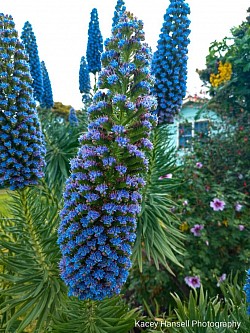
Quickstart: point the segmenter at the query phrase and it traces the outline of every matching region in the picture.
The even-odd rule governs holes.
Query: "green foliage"
[[[248,266],[248,260],[250,252],[248,220],[249,213],[248,198],[240,189],[240,184],[245,180],[238,179],[238,173],[234,166],[227,171],[224,167],[229,168],[229,161],[222,159],[225,153],[226,147],[222,150],[216,142],[218,155],[214,151],[209,142],[205,144],[199,145],[197,141],[193,152],[185,157],[183,168],[179,176],[183,178],[183,183],[177,192],[172,195],[179,204],[178,208],[175,212],[179,217],[182,222],[180,228],[185,235],[186,233],[185,247],[186,251],[184,256],[185,268],[177,274],[179,281],[183,283],[184,277],[198,275],[212,295],[216,293],[216,284],[219,277],[223,274],[228,274],[232,271],[241,271],[240,277],[243,279],[243,272]],[[210,205],[214,198],[218,198],[226,203],[223,211],[214,211]],[[200,236],[195,235],[192,231],[196,224],[204,227],[200,232]],[[239,211],[235,210],[238,202],[243,206]],[[197,162],[204,164],[201,168],[196,167]],[[232,150],[232,141],[228,143]]]
[[[6,204],[7,203],[11,200],[11,198],[6,190],[1,190],[0,188],[0,215],[2,214],[4,216],[8,216],[8,212],[9,214]]]
[[[142,213],[138,220],[137,229],[137,238],[134,247],[133,258],[138,265],[141,272],[146,255],[148,261],[152,259],[158,269],[160,264],[167,268],[171,273],[172,271],[168,263],[169,260],[176,264],[182,266],[176,257],[176,253],[183,253],[182,241],[184,237],[178,230],[179,221],[171,211],[175,204],[171,199],[169,194],[177,185],[177,180],[166,178],[158,179],[167,174],[173,174],[176,170],[175,161],[173,157],[174,150],[169,148],[168,133],[168,126],[160,126],[153,131],[152,140],[154,147],[149,156],[149,171],[147,175],[147,183],[143,195],[143,200]],[[145,253],[144,259],[142,254]]]
[[[81,301],[74,299],[69,302],[68,301],[67,310],[59,313],[57,317],[54,320],[55,324],[53,326],[52,332],[59,333],[113,333],[128,333],[134,326],[135,320],[138,320],[139,313],[137,309],[129,310],[128,306],[124,303],[118,295],[109,299],[105,299],[101,302],[95,301]]]
[[[249,63],[250,59],[250,20],[247,18],[245,22],[238,26],[231,29],[232,37],[225,37],[221,42],[215,41],[211,44],[208,55],[206,58],[206,68],[203,70],[196,70],[203,81],[205,85],[209,87],[209,94],[215,98],[217,108],[222,113],[232,114],[232,116],[239,113],[241,109],[243,109],[249,112],[250,108],[250,82],[249,78],[250,74],[250,67]],[[209,81],[211,73],[216,73],[218,61],[228,62],[228,63],[232,64],[233,74],[231,80],[223,84],[216,88],[210,86]]]
[[[155,332],[176,333],[231,333],[236,332],[236,323],[240,323],[240,327],[237,330],[238,333],[249,333],[250,318],[246,312],[246,301],[242,286],[238,281],[238,277],[237,273],[234,277],[230,276],[229,280],[221,288],[221,296],[216,295],[211,297],[207,291],[205,291],[203,286],[198,290],[191,290],[187,299],[183,299],[175,293],[172,294],[175,304],[174,308],[170,309],[168,313],[160,313],[158,305],[153,313],[146,305],[147,311],[147,318],[144,320],[158,322],[157,330],[146,330],[146,332],[155,333]],[[234,327],[232,327],[232,323],[234,323]]]
[[[2,228],[0,240],[0,265],[4,266],[0,277],[3,288],[1,295],[2,300],[0,308],[2,314],[1,321],[1,327],[8,332],[20,333],[31,324],[35,324],[35,328],[34,332],[44,332],[44,328],[48,325],[53,315],[63,303],[63,297],[66,292],[66,288],[62,282],[58,278],[58,269],[57,265],[59,258],[59,251],[56,242],[57,235],[56,230],[58,222],[57,205],[51,200],[49,200],[49,193],[46,198],[39,190],[27,189],[15,192],[12,196],[12,200],[10,208],[12,219],[1,219]]]
[[[177,307],[175,311],[178,320],[182,322],[188,320],[192,323],[193,320],[196,321],[213,323],[230,322],[234,321],[242,324],[237,332],[242,333],[247,333],[250,325],[250,319],[246,312],[246,304],[245,297],[242,286],[237,283],[237,275],[234,279],[224,285],[222,290],[223,298],[217,296],[213,297],[209,297],[208,293],[203,291],[203,287],[198,291],[194,290],[190,292],[188,302],[183,302],[178,295],[174,294],[173,296],[175,300]],[[169,332],[198,333],[217,332],[222,333],[226,332],[228,333],[235,332],[235,328],[216,327],[210,328],[191,325],[189,327],[177,328],[175,327],[170,329]]]
[[[86,130],[87,120],[84,116],[84,112],[81,112],[81,116],[79,118],[79,126],[74,127],[60,117],[56,116],[52,113],[44,113],[44,110],[40,110],[41,120],[46,143],[46,162],[45,177],[46,181],[53,190],[55,195],[60,199],[65,181],[69,177],[70,167],[70,161],[76,154],[79,144],[78,139],[80,135]]]

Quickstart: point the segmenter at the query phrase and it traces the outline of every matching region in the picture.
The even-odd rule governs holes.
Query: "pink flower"
[[[182,204],[183,206],[187,206],[188,204],[188,200],[184,200]]]
[[[243,231],[245,228],[245,226],[241,224],[239,224],[238,227],[240,231]]]
[[[195,224],[193,228],[192,227],[190,231],[194,234],[194,236],[200,237],[199,236],[201,235],[200,231],[205,228],[204,227],[204,226],[199,224]]]
[[[244,205],[242,205],[238,203],[236,203],[235,208],[236,211],[239,212],[240,212],[243,206]]]
[[[171,179],[172,178],[172,174],[170,173],[171,174],[167,174],[163,176],[161,176],[160,175],[159,180],[166,179]]]
[[[210,202],[210,207],[213,208],[214,211],[220,211],[218,210],[222,211],[224,210],[225,202],[217,198],[214,198],[213,201]]]
[[[196,165],[196,167],[200,169],[201,167],[202,169],[203,165],[201,162],[197,162]]]
[[[194,288],[199,288],[201,285],[200,278],[197,276],[192,276],[194,277],[188,276],[184,278],[184,280],[189,287]]]

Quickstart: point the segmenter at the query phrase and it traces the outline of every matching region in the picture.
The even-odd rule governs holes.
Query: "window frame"
[[[187,119],[181,122],[182,121],[178,121],[177,126],[177,148],[178,150],[187,151],[192,150],[192,145],[191,143],[190,147],[180,147],[180,125],[191,124],[191,139],[194,139],[195,137],[195,123],[202,122],[207,122],[209,127],[210,121],[208,118],[202,118],[197,120],[193,119]],[[209,131],[208,134],[209,136]]]

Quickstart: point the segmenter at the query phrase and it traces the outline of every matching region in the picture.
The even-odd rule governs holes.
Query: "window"
[[[204,121],[196,121],[194,124],[194,130],[196,135],[208,135],[208,126],[209,124],[207,120],[202,120]]]
[[[197,135],[202,142],[206,141],[205,140],[205,138],[209,133],[209,121],[207,120],[198,120],[200,121],[196,121],[181,123],[179,123],[178,130],[178,148],[181,149],[187,149],[191,148],[192,144],[192,139],[196,136],[197,138]]]
[[[192,123],[181,123],[183,124],[179,124],[179,148],[189,148],[191,147],[192,131]]]

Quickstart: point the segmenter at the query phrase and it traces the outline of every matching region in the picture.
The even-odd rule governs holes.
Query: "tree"
[[[25,22],[21,36],[21,38],[25,46],[25,49],[28,55],[28,60],[30,67],[30,72],[33,79],[32,87],[34,90],[34,98],[40,102],[42,101],[43,91],[43,87],[42,72],[41,67],[36,39],[36,38],[32,29],[32,25],[27,21],[28,22]]]
[[[15,29],[15,25],[11,16],[0,14],[0,23],[1,27],[0,44],[1,61],[0,68],[1,75],[0,92],[0,122],[1,126],[0,139],[0,186],[10,187],[12,189],[22,188],[26,186],[38,183],[38,179],[44,176],[43,172],[45,149],[39,121],[33,96],[33,92],[31,86],[32,80],[30,74],[27,55]]]
[[[42,73],[43,81],[43,93],[41,103],[41,107],[44,108],[48,109],[53,107],[54,104],[52,91],[51,84],[47,69],[44,61],[42,61],[41,64]]]
[[[190,32],[189,28],[190,21],[187,16],[190,12],[188,4],[183,0],[170,0],[170,4],[164,16],[164,20],[156,51],[153,58],[152,65],[152,72],[155,76],[155,83],[153,91],[157,98],[158,104],[157,112],[159,120],[159,124],[173,122],[174,115],[178,113],[181,107],[183,98],[185,97],[186,91],[187,67],[187,56],[189,40],[188,37]]]
[[[234,118],[244,110],[249,114],[250,106],[250,64],[250,16],[249,14],[245,21],[240,25],[231,29],[232,36],[226,37],[220,42],[214,40],[209,49],[209,53],[206,59],[206,68],[202,70],[197,70],[198,73],[205,86],[209,89],[209,93],[213,98],[211,101],[220,114],[226,115]],[[248,11],[250,14],[250,7]]]
[[[115,7],[114,15],[113,20],[112,27],[116,27],[115,26],[118,22],[120,17],[125,11],[126,10],[125,3],[123,0],[117,0],[117,3]]]
[[[101,54],[103,51],[103,40],[99,26],[99,22],[97,9],[95,8],[94,8],[91,13],[91,18],[89,23],[88,34],[87,52],[86,55],[88,65],[88,69],[91,73],[95,74],[101,70]]]
[[[212,171],[216,176],[218,182],[222,182],[226,186],[245,193],[247,196],[246,200],[249,200],[250,186],[250,174],[249,169],[250,149],[249,145],[250,103],[250,68],[249,64],[250,56],[250,22],[249,17],[240,25],[231,29],[232,37],[226,37],[220,42],[216,41],[212,43],[209,49],[209,53],[206,59],[206,69],[197,71],[200,77],[208,88],[209,94],[212,97],[207,105],[214,110],[220,116],[221,120],[217,127],[218,134],[209,140],[209,145],[207,150],[203,154],[209,164]]]

